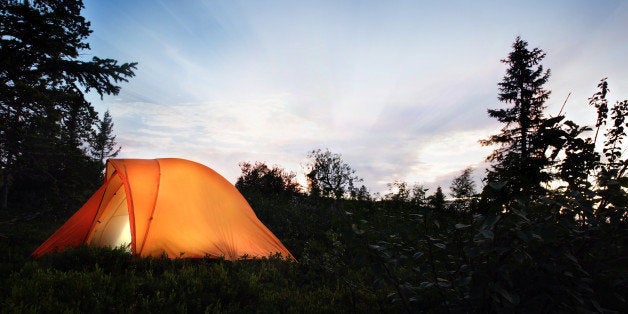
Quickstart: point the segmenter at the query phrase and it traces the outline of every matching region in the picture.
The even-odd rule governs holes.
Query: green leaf
[[[456,279],[455,281],[454,279],[454,285],[459,287],[466,286],[471,282],[472,278],[471,276],[467,276],[465,277]]]
[[[568,120],[564,122],[564,124],[570,127],[574,128],[578,126],[578,125],[573,122],[574,121]]]
[[[510,210],[518,216],[522,218],[526,221],[530,221],[529,220],[527,217],[525,212],[524,211],[520,211],[516,209],[513,208]]]
[[[523,232],[519,230],[516,233],[518,238],[522,240],[526,243],[528,243],[530,240],[530,238]]]
[[[501,219],[501,215],[496,215],[498,216],[487,217],[482,226],[482,229],[489,229],[489,230],[493,229],[496,223]]]
[[[434,247],[435,246],[441,249],[446,249],[446,245],[443,243],[434,243]]]
[[[628,188],[628,177],[622,177],[618,179],[616,180],[618,180],[620,185],[625,188]]]
[[[354,233],[358,235],[364,234],[364,230],[359,229],[356,224],[352,224],[351,226]]]
[[[433,283],[429,282],[422,282],[420,283],[418,288],[420,289],[424,289],[431,288],[433,285]]]
[[[499,190],[498,191],[505,187],[506,184],[501,182],[491,182],[490,184],[489,182],[489,187],[490,187],[495,190]]]
[[[494,287],[495,291],[497,292],[505,299],[510,303],[514,305],[516,305],[519,303],[519,299],[518,295],[510,293],[504,289],[500,286],[496,284]]]
[[[470,225],[458,223],[458,224],[455,225],[456,230],[457,229],[461,229],[465,228],[470,227]]]
[[[425,254],[421,252],[417,252],[413,255],[413,259],[416,260],[418,260],[420,257],[424,255]]]
[[[437,283],[439,287],[445,288],[450,286],[450,282],[447,280],[443,278],[437,278]]]
[[[543,239],[539,234],[532,232],[531,234],[532,238],[533,238],[539,241],[543,241]]]
[[[490,239],[494,239],[494,233],[490,230],[482,230],[481,233],[485,238]]]
[[[564,255],[570,260],[574,263],[577,264],[579,264],[577,258],[570,253],[568,252],[567,251]]]

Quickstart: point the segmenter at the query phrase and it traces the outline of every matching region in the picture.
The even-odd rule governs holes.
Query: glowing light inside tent
[[[91,240],[91,244],[106,247],[119,247],[121,246],[128,247],[131,242],[131,238],[130,223],[126,195],[124,188],[120,179],[116,177],[112,181],[112,185],[116,187],[111,191],[115,191],[111,196],[111,200],[103,212],[108,213],[100,218],[97,222],[93,236]]]
[[[113,217],[111,223],[116,222],[116,226],[110,232],[110,242],[108,245],[112,247],[119,247],[123,246],[129,248],[130,248],[131,238],[130,223],[128,215],[123,216]]]

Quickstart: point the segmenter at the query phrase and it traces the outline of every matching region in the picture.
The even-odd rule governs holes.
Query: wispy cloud
[[[384,191],[386,183],[396,179],[441,186],[467,166],[484,167],[483,160],[490,150],[476,142],[497,131],[498,125],[486,116],[486,109],[501,106],[496,100],[497,84],[505,70],[498,60],[505,57],[516,34],[547,51],[546,65],[554,71],[548,87],[553,90],[548,109],[556,111],[570,90],[574,92],[567,107],[572,119],[586,121],[592,115],[585,104],[599,79],[608,75],[614,96],[628,95],[628,63],[619,61],[628,53],[624,32],[628,27],[628,4],[619,0],[596,3],[565,1],[522,3],[466,2],[429,3],[421,1],[383,2],[379,1],[347,2],[235,1],[145,2],[86,0],[86,13],[95,31],[91,39],[94,55],[139,62],[137,76],[123,86],[121,95],[93,101],[99,110],[110,107],[124,158],[184,157],[208,164],[234,182],[239,173],[238,162],[259,160],[300,172],[300,165],[309,149],[326,148],[343,155],[373,191]]]

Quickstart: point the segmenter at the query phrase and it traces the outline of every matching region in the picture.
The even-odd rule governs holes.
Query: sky
[[[440,185],[446,192],[452,180],[466,167],[474,167],[477,180],[484,176],[485,158],[495,147],[482,147],[477,141],[499,132],[500,124],[487,116],[486,109],[506,107],[497,101],[498,85],[507,67],[499,61],[507,56],[517,35],[548,54],[542,64],[552,72],[546,88],[552,91],[546,114],[554,116],[570,93],[566,106],[567,118],[582,124],[593,124],[595,112],[587,103],[601,78],[608,77],[611,103],[628,98],[628,0],[585,1],[203,1],[199,0],[169,1],[85,0],[84,16],[92,23],[91,48],[84,57],[114,58],[120,62],[139,62],[135,75],[116,96],[88,96],[98,112],[110,111],[115,125],[116,140],[122,147],[119,158],[184,158],[204,163],[234,183],[241,172],[238,163],[259,161],[295,172],[302,183],[307,152],[319,148],[340,154],[372,192],[387,193],[386,184],[397,180],[421,184],[433,190]]]

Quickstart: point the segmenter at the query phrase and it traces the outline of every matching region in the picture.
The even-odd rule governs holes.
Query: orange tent
[[[273,234],[258,219],[246,200],[231,183],[210,168],[188,160],[167,158],[163,159],[111,159],[107,161],[105,182],[78,211],[32,254],[37,257],[52,251],[82,244],[116,247],[123,245],[130,246],[131,252],[143,256],[160,256],[165,253],[169,257],[223,257],[229,260],[235,260],[246,256],[253,258],[278,253],[287,258],[292,258],[291,254]]]

